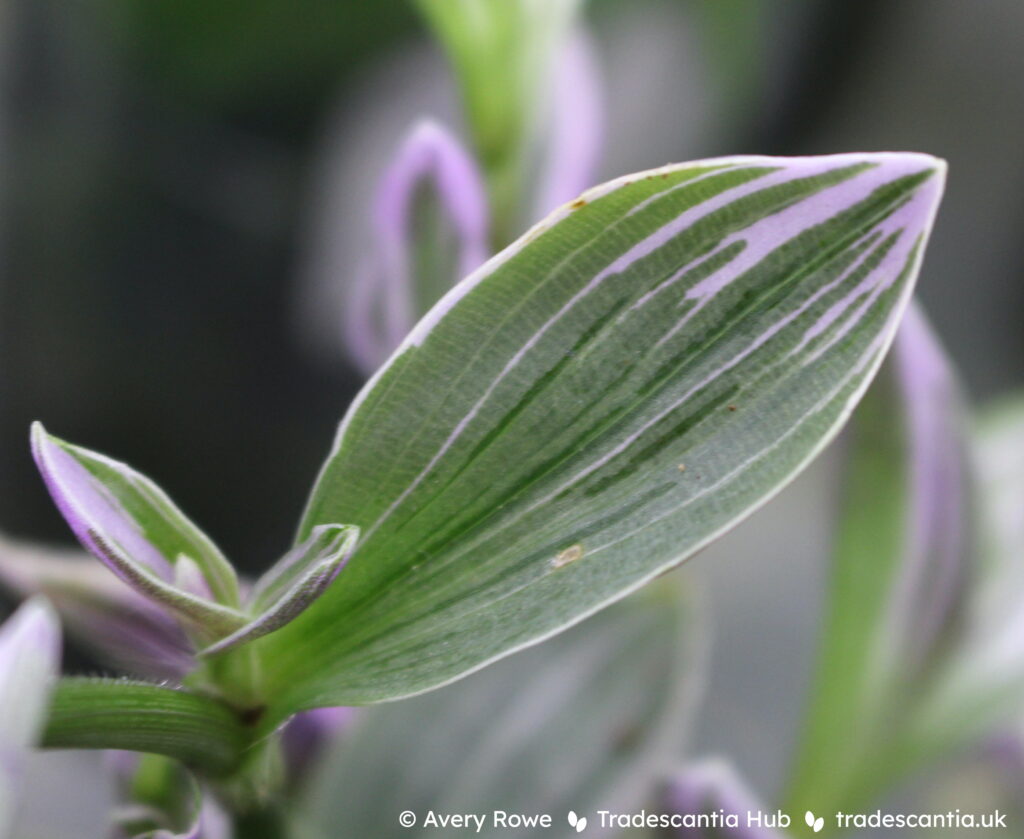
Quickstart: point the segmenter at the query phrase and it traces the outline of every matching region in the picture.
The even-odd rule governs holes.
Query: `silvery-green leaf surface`
[[[304,539],[317,524],[341,521],[360,527],[362,540],[343,578],[298,619],[263,642],[267,697],[284,713],[319,705],[362,704],[424,692],[561,630],[678,564],[756,509],[800,471],[840,429],[882,360],[910,295],[942,188],[944,165],[928,155],[886,153],[806,158],[738,157],[672,166],[610,182],[563,207],[452,290],[418,325],[351,406],[314,489],[298,536]]]
[[[6,837],[14,819],[15,809],[19,799],[26,752],[35,745],[45,719],[48,700],[59,671],[61,642],[58,620],[49,604],[40,598],[23,604],[0,628],[0,837]]]
[[[551,813],[557,830],[564,831],[567,810],[593,814],[598,807],[630,812],[644,805],[671,764],[680,754],[692,707],[703,678],[703,634],[692,607],[674,580],[667,580],[543,645],[518,655],[452,686],[422,697],[362,710],[311,780],[310,789],[297,808],[311,837],[357,836],[392,837],[465,835],[463,831],[424,826],[427,812],[450,813]],[[407,809],[418,815],[417,828],[400,827],[398,815]],[[512,831],[488,823],[477,836],[505,836]],[[515,835],[548,835],[551,830],[520,828]],[[593,823],[587,829],[587,836],[608,835]]]
[[[920,700],[932,689],[937,670],[943,667],[960,622],[972,571],[971,512],[966,405],[956,375],[919,308],[913,304],[904,320],[887,363],[853,416],[843,507],[836,542],[817,672],[787,804],[794,813],[811,808],[828,812],[861,805],[913,759],[909,751],[897,759],[892,753],[904,729],[918,713]]]

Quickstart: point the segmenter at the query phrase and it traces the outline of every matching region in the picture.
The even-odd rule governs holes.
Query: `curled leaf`
[[[81,544],[133,589],[217,637],[237,629],[245,620],[236,608],[238,600],[237,582],[232,568],[207,538],[184,517],[156,485],[127,466],[62,441],[46,433],[41,424],[35,423],[32,430],[33,454],[52,497]],[[232,605],[226,605],[177,586],[174,581],[178,556],[184,556],[202,570],[197,577]],[[191,589],[199,587],[196,573],[186,573]]]
[[[359,529],[346,525],[317,526],[307,541],[289,553],[257,582],[252,594],[252,611],[257,615],[254,619],[203,651],[202,655],[214,655],[275,632],[297,617],[327,590],[351,556],[358,540]]]

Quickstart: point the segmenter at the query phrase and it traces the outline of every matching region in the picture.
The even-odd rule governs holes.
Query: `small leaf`
[[[125,465],[63,442],[47,434],[40,423],[35,423],[32,432],[33,454],[54,500],[80,542],[128,585],[217,637],[233,631],[244,623],[244,618],[236,609],[194,594],[173,584],[175,565],[182,554],[199,565],[206,583],[220,596],[237,605],[237,582],[232,569],[208,539],[189,522],[157,486]]]
[[[368,375],[383,363],[421,316],[459,280],[483,263],[489,252],[487,239],[488,211],[484,184],[474,161],[455,136],[435,122],[423,121],[415,127],[402,145],[379,183],[372,211],[372,234],[365,270],[354,272],[354,281],[349,288],[344,319],[346,343],[351,357]]]
[[[297,809],[322,836],[403,837],[409,833],[394,816],[403,810],[472,813],[584,813],[604,809],[632,813],[641,808],[665,764],[679,752],[702,679],[703,651],[698,618],[672,581],[665,580],[658,588],[622,603],[544,645],[518,655],[461,682],[425,696],[362,710],[310,781],[308,793]],[[506,836],[510,831],[488,822],[479,836]],[[550,828],[517,828],[520,837],[548,835]]]
[[[788,799],[792,811],[812,805],[827,812],[864,805],[896,772],[903,771],[910,755],[892,756],[905,727],[920,713],[920,699],[930,691],[936,669],[943,664],[968,591],[970,552],[970,513],[965,404],[957,378],[919,308],[912,306],[900,329],[889,362],[860,405],[853,422],[847,491],[838,533],[822,645],[810,705]],[[830,771],[820,771],[825,760]]]
[[[39,422],[32,427],[33,454],[54,500],[78,537],[90,550],[88,529],[92,528],[119,545],[135,564],[145,567],[161,579],[169,580],[175,559],[180,555],[188,556],[200,567],[217,601],[229,607],[237,607],[239,603],[237,580],[233,569],[213,543],[182,513],[156,484],[126,465],[80,447],[74,446],[48,434]]]
[[[535,139],[534,132],[540,118],[539,107],[546,101],[554,62],[561,49],[581,6],[580,0],[546,0],[542,3],[500,0],[417,0],[417,4],[446,50],[454,69],[474,147],[487,178],[497,242],[504,243],[512,237],[523,202],[522,188],[528,181],[528,166]]]
[[[0,628],[0,837],[6,836],[14,817],[14,810],[19,798],[25,752],[35,744],[44,722],[47,703],[59,670],[61,645],[59,623],[50,606],[41,598],[26,602]]]
[[[315,525],[342,520],[361,527],[362,539],[344,577],[302,616],[265,642],[267,690],[284,712],[319,704],[364,704],[426,691],[568,626],[681,562],[755,510],[804,468],[840,429],[882,360],[909,297],[942,187],[943,163],[918,154],[855,154],[816,158],[738,157],[673,166],[611,182],[566,205],[451,291],[424,319],[350,407],[309,502],[299,534],[304,540]]]
[[[345,525],[316,526],[307,541],[287,555],[258,582],[253,592],[253,609],[257,617],[234,632],[203,651],[202,655],[214,655],[252,641],[276,631],[294,619],[327,590],[351,556],[359,537],[358,528]]]

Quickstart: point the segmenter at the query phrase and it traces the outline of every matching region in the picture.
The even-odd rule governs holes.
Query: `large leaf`
[[[683,746],[681,742],[702,677],[703,642],[695,614],[675,585],[666,584],[603,613],[554,641],[431,695],[362,711],[321,768],[298,812],[308,818],[311,835],[393,837],[462,835],[465,831],[424,825],[428,813],[549,813],[566,836],[565,816],[570,809],[589,818],[588,836],[608,835],[596,822],[597,808],[631,813],[643,806]],[[505,836],[512,832],[489,819],[478,835]],[[418,816],[418,829],[401,827],[398,815],[409,809]],[[515,829],[516,836],[548,835],[550,828]]]
[[[890,361],[859,407],[853,421],[846,493],[838,534],[818,668],[788,799],[788,810],[799,813],[809,808],[831,812],[863,805],[895,775],[918,760],[903,737],[946,658],[966,597],[971,544],[966,409],[956,377],[918,307],[912,307],[900,330]]]
[[[878,367],[910,294],[943,183],[943,163],[919,154],[857,154],[817,158],[731,158],[674,166],[613,181],[566,205],[455,288],[426,316],[360,395],[346,417],[308,505],[299,538],[319,524],[341,521],[360,527],[363,538],[342,579],[300,618],[263,643],[268,694],[282,712],[318,705],[363,704],[428,690],[562,629],[684,560],[761,505],[804,467],[837,432]]]

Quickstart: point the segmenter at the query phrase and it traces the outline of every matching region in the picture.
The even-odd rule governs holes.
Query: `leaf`
[[[802,469],[839,430],[881,361],[911,291],[942,185],[943,163],[917,154],[853,155],[816,158],[728,158],[669,167],[611,182],[564,207],[451,291],[416,328],[350,407],[307,507],[299,538],[319,524],[341,520],[359,526],[363,537],[344,578],[301,617],[264,642],[268,696],[285,712],[321,705],[365,704],[428,690],[567,627],[687,558],[763,504]]]
[[[931,759],[1002,735],[1020,739],[1015,732],[1024,716],[1024,523],[1020,512],[1024,509],[1024,399],[1019,394],[983,408],[973,430],[979,518],[980,561],[965,612],[964,626],[939,683],[913,721],[915,725],[906,738],[909,747]]]
[[[550,813],[564,832],[565,815],[571,808],[582,814],[599,808],[630,812],[643,805],[668,762],[678,754],[696,694],[702,683],[702,637],[695,613],[674,584],[667,583],[619,605],[541,647],[516,656],[466,680],[429,695],[361,711],[319,770],[295,812],[308,819],[313,835],[395,837],[437,834],[422,821],[429,808],[442,813]],[[418,814],[420,829],[410,830],[399,825],[398,815],[406,809]],[[478,835],[503,837],[510,831],[490,822]],[[547,835],[551,830],[518,828],[517,836]]]
[[[234,571],[213,544],[182,514],[154,483],[123,464],[62,441],[46,433],[39,422],[32,427],[33,454],[52,497],[80,542],[128,585],[216,637],[232,632],[245,622],[238,609],[238,590]],[[221,603],[195,592],[202,580]],[[177,569],[182,556],[184,568]],[[194,563],[201,575],[189,566]]]
[[[894,754],[908,724],[920,711],[920,701],[932,688],[936,670],[944,664],[968,590],[971,541],[965,402],[956,377],[919,308],[912,306],[899,332],[889,361],[861,404],[853,420],[846,492],[837,538],[818,665],[788,798],[788,811],[812,808],[829,812],[864,805],[912,761],[911,753]]]
[[[15,806],[19,800],[25,753],[35,744],[45,719],[45,707],[59,670],[61,642],[59,624],[50,606],[40,598],[23,604],[0,628],[0,837],[6,837],[14,818]]]
[[[764,812],[764,808],[730,764],[721,760],[709,759],[683,766],[672,773],[664,798],[668,810],[682,819],[682,825],[671,832],[678,839],[702,839],[709,836],[743,839],[782,839],[786,834],[775,828],[747,824],[747,813]],[[723,822],[731,816],[738,822],[735,826]],[[815,820],[811,817],[807,822],[808,826],[814,827]]]
[[[452,64],[475,149],[487,178],[493,214],[495,240],[502,245],[511,238],[523,201],[535,131],[543,114],[538,109],[546,100],[555,61],[565,45],[582,0],[417,0],[417,5],[443,45]]]
[[[21,599],[41,593],[53,605],[66,632],[77,641],[85,645],[106,664],[134,675],[163,679],[179,680],[195,668],[196,662],[187,637],[175,619],[158,606],[116,578],[84,551],[59,549],[25,542],[13,542],[0,536],[0,583]]]
[[[252,641],[276,631],[294,619],[327,590],[351,556],[359,536],[358,528],[345,525],[317,526],[308,540],[283,558],[258,581],[252,593],[252,608],[256,618],[203,651],[203,655],[214,655]]]
[[[349,356],[368,375],[383,363],[417,321],[457,281],[479,266],[488,257],[488,208],[483,181],[474,160],[454,135],[435,122],[423,121],[416,125],[401,145],[378,184],[370,217],[371,236],[364,267],[352,273],[352,284],[347,288],[344,330]]]
[[[227,706],[204,695],[145,683],[100,678],[64,678],[57,684],[42,742],[44,747],[70,749],[120,749],[165,755],[210,774],[225,774],[239,765],[249,744],[249,733]]]

